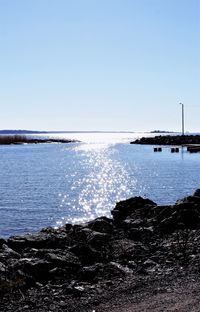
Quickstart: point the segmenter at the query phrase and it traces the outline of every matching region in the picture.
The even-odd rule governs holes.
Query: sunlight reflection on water
[[[71,209],[71,215],[65,216],[62,220],[57,222],[59,226],[63,223],[69,222],[74,223],[78,223],[86,221],[102,215],[110,215],[110,211],[113,207],[113,198],[117,201],[124,199],[131,195],[130,186],[130,182],[128,172],[125,167],[125,165],[113,157],[117,153],[117,149],[114,148],[113,144],[99,142],[99,143],[80,144],[74,147],[74,151],[83,157],[82,166],[87,173],[78,179],[75,178],[70,191],[78,194],[78,199],[71,205],[71,194],[62,194],[62,199],[61,208],[68,206],[68,210]],[[76,217],[73,217],[73,209],[76,213]],[[134,178],[132,181],[132,188],[134,188]],[[79,212],[79,216],[77,216],[77,209]]]

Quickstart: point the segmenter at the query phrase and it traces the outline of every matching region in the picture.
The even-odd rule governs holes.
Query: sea
[[[145,133],[99,133],[69,132],[71,133],[49,134],[44,136],[71,139],[81,141],[76,143],[58,144],[32,144],[0,146],[0,237],[6,238],[13,235],[18,235],[26,233],[32,233],[48,226],[59,227],[66,223],[82,223],[100,216],[111,216],[111,210],[115,208],[116,202],[136,196],[140,196],[151,199],[160,205],[173,204],[179,199],[191,194],[200,186],[200,153],[191,154],[184,148],[180,149],[179,153],[170,153],[170,147],[163,147],[162,152],[154,153],[152,145],[135,145],[129,143],[139,137],[153,135]]]

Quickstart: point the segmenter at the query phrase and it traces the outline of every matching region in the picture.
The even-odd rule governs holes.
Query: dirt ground
[[[33,294],[28,298],[21,298],[20,302],[9,300],[2,305],[0,305],[0,311],[7,312],[11,311],[20,312],[32,311],[37,312],[52,312],[50,311],[59,312],[143,312],[147,311],[156,312],[174,311],[183,312],[200,312],[200,278],[198,274],[196,275],[189,275],[178,277],[171,276],[169,279],[153,280],[137,280],[137,281],[129,279],[121,283],[118,281],[111,286],[101,289],[101,293],[96,292],[93,294],[88,292],[84,297],[77,298],[61,296],[63,303],[58,299],[56,299],[53,293],[46,298],[44,297],[44,301],[48,300],[45,305],[43,301],[39,306],[39,304],[41,297],[41,293]],[[30,305],[31,298],[36,303],[38,298],[38,304],[34,307]],[[48,301],[50,297],[52,301]]]
[[[150,286],[148,290],[142,289],[135,292],[130,290],[125,291],[117,295],[112,297],[108,302],[100,304],[97,309],[91,310],[91,312],[103,312],[107,311],[114,312],[144,312],[148,311],[157,312],[167,311],[190,312],[200,312],[200,281],[189,277],[184,280],[173,281],[172,284],[161,285],[158,287],[155,285]]]

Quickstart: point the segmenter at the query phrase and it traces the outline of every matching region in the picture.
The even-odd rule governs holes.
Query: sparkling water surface
[[[47,226],[60,226],[67,222],[80,223],[102,215],[110,216],[110,210],[114,208],[116,202],[133,196],[141,196],[150,198],[159,204],[172,204],[178,199],[192,193],[195,189],[200,187],[200,153],[190,154],[184,149],[177,153],[170,153],[170,147],[163,148],[163,152],[154,154],[152,146],[136,145],[128,144],[132,140],[145,134],[127,133],[64,133],[56,136],[80,140],[82,143],[56,144],[40,144],[0,146],[0,238],[18,234],[35,231]]]

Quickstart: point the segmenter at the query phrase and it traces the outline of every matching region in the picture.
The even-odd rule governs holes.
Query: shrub
[[[21,135],[0,135],[0,144],[4,145],[13,144],[22,143],[26,143],[30,141],[31,140],[26,137],[27,136]]]

